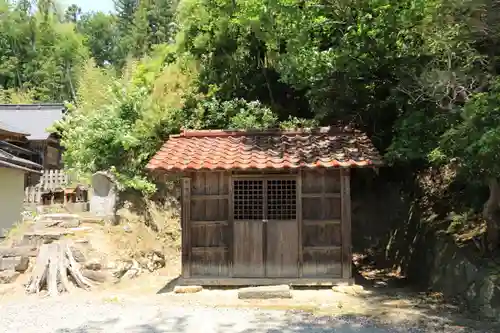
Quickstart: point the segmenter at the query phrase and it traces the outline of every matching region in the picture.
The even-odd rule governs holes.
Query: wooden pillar
[[[350,169],[343,168],[340,175],[341,177],[341,214],[342,222],[341,226],[342,238],[342,278],[351,280],[352,276],[352,247],[351,224],[351,205],[350,182]]]
[[[228,222],[229,234],[230,236],[228,240],[228,261],[227,259],[228,267],[228,273],[229,277],[233,277],[234,253],[234,206],[233,182],[232,173],[228,173]]]
[[[182,276],[186,278],[190,277],[191,255],[191,244],[190,239],[191,233],[190,226],[191,186],[191,179],[185,176],[182,180],[182,192],[181,199],[182,203],[181,210],[181,225],[182,237],[181,241],[182,245]]]
[[[298,228],[298,276],[299,278],[303,276],[303,251],[302,228],[303,224],[302,201],[302,170],[299,170],[296,182],[296,209]]]

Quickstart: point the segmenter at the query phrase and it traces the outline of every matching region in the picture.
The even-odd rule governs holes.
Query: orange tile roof
[[[271,130],[261,131],[244,131],[216,130],[184,131],[178,135],[171,135],[164,145],[148,163],[147,168],[151,170],[180,171],[209,170],[280,169],[307,168],[325,167],[323,168],[377,166],[383,164],[380,155],[366,135],[360,132],[345,128],[323,127],[323,128],[292,131]]]

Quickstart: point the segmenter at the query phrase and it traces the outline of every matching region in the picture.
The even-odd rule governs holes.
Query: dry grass
[[[23,237],[24,234],[30,229],[33,224],[33,221],[29,219],[25,220],[23,220],[17,223],[11,227],[7,233],[3,241],[2,240],[2,245],[8,246],[12,246],[17,242],[21,241]]]
[[[114,250],[122,257],[136,258],[145,253],[153,251],[160,251],[166,255],[176,253],[180,250],[180,238],[181,232],[178,212],[168,204],[163,206],[150,202],[146,202],[146,214],[139,214],[132,211],[127,205],[118,212],[120,217],[120,224],[116,226],[105,226],[104,230],[108,235],[114,247]]]

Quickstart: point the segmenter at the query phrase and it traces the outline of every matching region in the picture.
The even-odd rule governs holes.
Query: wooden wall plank
[[[191,276],[196,277],[228,277],[227,257],[228,253],[227,249],[223,248],[199,248],[192,252]]]
[[[198,172],[193,173],[191,201],[190,230],[190,272],[191,276],[215,277],[219,276],[228,277],[228,272],[229,247],[231,236],[231,227],[229,226],[228,195],[228,173],[218,172]],[[226,253],[220,253],[222,248]]]
[[[340,172],[339,170],[330,170],[320,169],[318,170],[304,170],[302,184],[302,213],[301,236],[303,277],[340,277],[342,273],[342,255],[341,248],[343,240],[342,235],[341,221],[342,200]]]
[[[263,234],[264,230],[262,221],[235,221],[233,224],[235,238],[240,242],[234,249],[233,276],[238,277],[265,277],[264,252],[264,239]]]
[[[226,225],[216,224],[207,225],[198,224],[191,226],[191,240],[190,242],[192,247],[228,247],[228,240],[230,236],[227,229]]]
[[[312,277],[316,278],[327,277],[336,278],[341,277],[342,270],[341,255],[341,250],[334,248],[330,249],[320,248],[310,248],[308,247],[304,249],[304,258],[303,277],[307,278]]]
[[[342,230],[341,225],[337,224],[325,224],[323,225],[317,224],[313,225],[303,225],[303,240],[302,244],[306,247],[323,246],[341,246],[342,242]]]
[[[277,221],[273,220],[266,223],[267,235],[266,272],[266,277],[298,277],[299,273],[298,268],[298,257],[299,251],[297,220],[287,221]]]

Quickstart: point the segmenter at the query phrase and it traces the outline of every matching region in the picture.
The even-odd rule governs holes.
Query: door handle
[[[264,223],[267,223],[268,221],[269,220],[265,219],[261,221]]]

